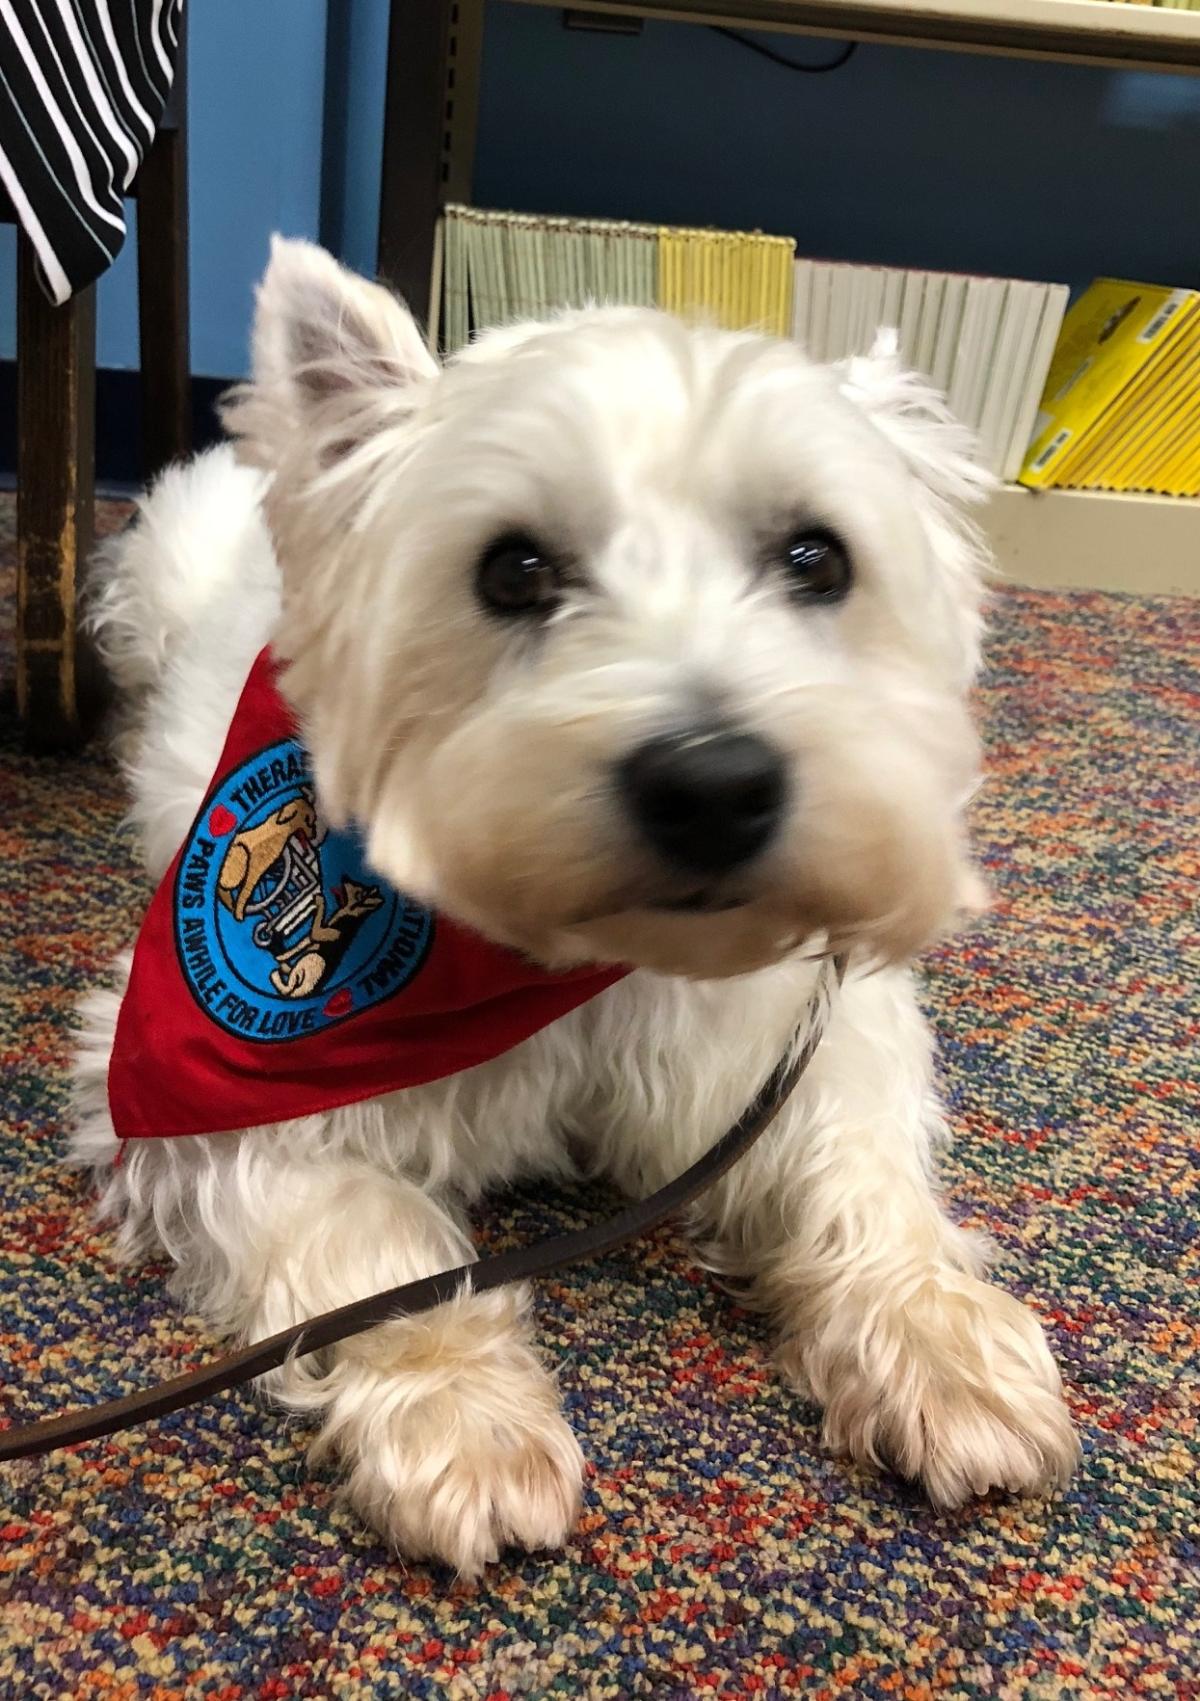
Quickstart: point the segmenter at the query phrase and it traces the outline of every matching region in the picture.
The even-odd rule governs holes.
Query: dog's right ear
[[[272,470],[296,451],[312,455],[321,468],[328,468],[392,425],[403,422],[422,398],[439,369],[414,319],[401,302],[386,289],[343,268],[325,251],[309,242],[273,237],[270,260],[259,289],[253,327],[253,379],[230,392],[221,409],[226,425],[240,441],[245,460]]]

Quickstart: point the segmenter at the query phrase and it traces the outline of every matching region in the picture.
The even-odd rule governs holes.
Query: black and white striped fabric
[[[0,182],[35,250],[46,291],[59,304],[107,270],[126,235],[123,200],[162,117],[174,75],[183,0],[0,0]]]

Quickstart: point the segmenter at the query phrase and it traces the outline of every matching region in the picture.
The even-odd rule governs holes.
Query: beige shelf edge
[[[1200,596],[1200,500],[1114,493],[1059,491],[1033,492],[1009,485],[995,495],[983,519],[1003,579],[1030,586]]]
[[[690,22],[720,23],[885,42],[1078,61],[1108,66],[1200,72],[1200,14],[1098,0],[588,0],[587,10]],[[524,0],[534,4],[561,5],[561,0]]]

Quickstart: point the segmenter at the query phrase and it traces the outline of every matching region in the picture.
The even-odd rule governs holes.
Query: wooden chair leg
[[[170,106],[139,171],[136,187],[138,207],[138,269],[143,458],[143,476],[148,481],[170,461],[185,458],[191,450],[187,163],[184,73],[185,48],[180,42],[180,66]]]
[[[80,292],[61,308],[51,304],[37,279],[33,247],[22,232],[18,238],[18,516],[17,681],[18,703],[29,743],[36,748],[67,748],[83,739],[93,705],[81,699],[76,624],[77,578],[93,541],[95,372],[95,287]]]

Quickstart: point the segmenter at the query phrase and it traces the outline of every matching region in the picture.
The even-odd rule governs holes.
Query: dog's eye
[[[840,602],[848,594],[853,576],[848,552],[839,540],[828,531],[815,530],[796,534],[785,543],[781,552],[781,560],[789,579],[792,590],[801,600],[827,604]]]
[[[508,536],[493,543],[482,556],[477,570],[476,583],[479,596],[486,607],[499,614],[515,616],[550,613],[558,603],[561,590],[561,577],[558,565],[536,542],[524,536]]]

